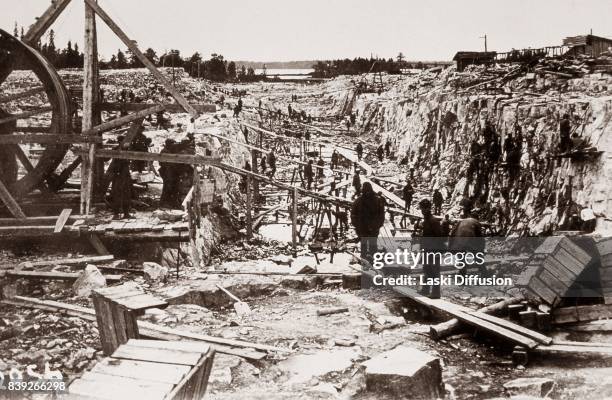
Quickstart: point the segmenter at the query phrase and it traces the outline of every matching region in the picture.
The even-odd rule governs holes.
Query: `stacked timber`
[[[600,276],[603,299],[605,304],[612,304],[612,238],[606,238],[601,240],[597,243],[597,247],[600,257]]]
[[[558,306],[564,297],[576,297],[575,284],[591,262],[593,257],[567,237],[549,237],[537,248],[528,268],[532,270],[527,286],[531,293],[553,307]]]

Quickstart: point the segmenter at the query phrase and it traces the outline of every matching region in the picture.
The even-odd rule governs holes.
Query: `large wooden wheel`
[[[10,135],[21,132],[26,133],[39,132],[68,135],[73,133],[71,118],[71,99],[61,79],[50,62],[35,49],[0,29],[0,135]],[[30,162],[24,155],[18,144],[0,144],[0,177],[15,197],[22,197],[38,187],[53,174],[64,158],[70,146],[65,144],[47,144],[37,160]],[[38,86],[20,89],[16,91],[5,81],[18,65],[28,69],[36,76]],[[39,127],[27,127],[27,121],[35,115],[45,115],[51,115],[50,125]],[[16,159],[20,161],[26,172],[22,177],[17,177],[17,164]],[[36,96],[36,106],[24,104]]]

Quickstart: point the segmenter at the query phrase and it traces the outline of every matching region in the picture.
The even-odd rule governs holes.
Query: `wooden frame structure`
[[[142,161],[142,153],[105,150],[99,148],[102,141],[102,133],[130,124],[139,126],[143,118],[151,114],[164,111],[173,112],[185,111],[196,118],[201,112],[216,112],[216,106],[211,104],[190,104],[172,84],[146,57],[136,45],[95,0],[82,0],[85,6],[84,25],[84,57],[82,103],[82,132],[78,135],[68,135],[48,133],[43,129],[41,135],[37,129],[26,129],[26,134],[0,136],[0,146],[11,146],[20,161],[28,172],[34,168],[18,145],[23,143],[58,144],[77,144],[81,147],[79,161],[65,170],[70,173],[81,163],[81,191],[80,212],[85,215],[89,215],[95,195],[102,195],[108,187],[107,180],[104,176],[104,162],[100,157],[110,157]],[[100,98],[96,16],[101,19],[143,64],[164,88],[176,100],[176,104],[170,104],[102,103]],[[55,0],[28,30],[23,39],[24,43],[33,47],[67,7],[72,0]],[[22,219],[26,218],[18,203],[4,184],[0,181],[0,199],[15,218]],[[101,114],[103,110],[133,111],[131,114],[106,122],[102,121]],[[0,123],[7,123],[33,115],[49,111],[47,107],[0,119]],[[44,91],[43,87],[35,87],[24,92],[0,97],[5,102]],[[192,162],[198,164],[211,164],[219,160],[210,157],[195,156],[178,162]],[[167,157],[153,153],[147,153],[146,160],[161,161]]]

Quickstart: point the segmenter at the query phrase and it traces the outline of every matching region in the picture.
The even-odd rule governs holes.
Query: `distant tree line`
[[[66,47],[62,49],[56,47],[55,42],[55,31],[50,29],[48,37],[46,42],[39,41],[36,46],[41,53],[57,68],[83,68],[84,56],[79,49],[78,44],[68,41]],[[19,30],[17,22],[14,27],[13,35],[22,40],[24,39],[24,29],[22,26]],[[16,69],[21,69],[28,68],[25,64],[25,60],[16,60]]]

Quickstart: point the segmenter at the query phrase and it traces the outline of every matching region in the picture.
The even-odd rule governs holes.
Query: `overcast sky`
[[[592,29],[594,34],[612,37],[612,0],[309,0],[302,1],[282,0],[98,0],[100,4],[142,49],[152,47],[161,54],[165,49],[178,48],[184,57],[198,50],[206,57],[215,52],[223,54],[226,59],[259,61],[324,59],[376,55],[394,58],[401,50],[409,60],[450,60],[457,50],[483,50],[485,41],[479,37],[487,33],[489,50],[503,51],[519,48],[560,45],[563,37],[587,33]],[[5,6],[0,14],[0,27],[12,33],[15,21],[27,27],[46,9],[51,0],[1,0]],[[56,44],[63,47],[68,39],[83,43],[83,0],[73,0],[53,27],[56,32]],[[100,54],[107,59],[120,48],[125,49],[98,18],[99,44]]]

